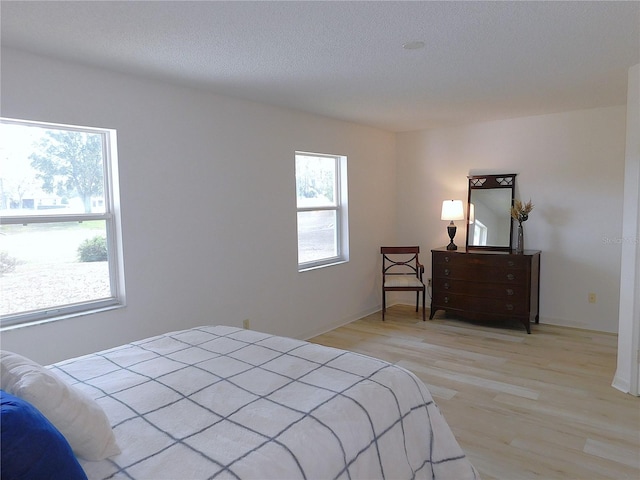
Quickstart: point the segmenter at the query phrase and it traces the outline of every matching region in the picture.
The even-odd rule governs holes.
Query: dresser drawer
[[[432,257],[434,267],[438,265],[459,266],[466,268],[474,266],[489,266],[497,268],[509,270],[514,269],[526,269],[530,262],[530,258],[526,256],[502,254],[470,253],[463,253],[465,254],[434,251]]]
[[[451,265],[435,264],[432,270],[434,281],[437,279],[452,279],[482,283],[493,283],[517,285],[526,285],[529,277],[529,274],[526,268],[511,268],[507,269],[491,265],[479,265],[473,264],[465,266],[461,265]]]
[[[455,279],[457,278],[445,278],[435,277],[433,280],[433,290],[440,294],[457,294],[487,297],[501,299],[522,299],[527,297],[528,289],[525,282],[509,284],[499,283],[477,282]]]
[[[450,310],[474,312],[485,314],[515,316],[524,315],[529,313],[528,303],[522,297],[518,298],[514,297],[495,298],[491,297],[480,297],[450,293],[439,292],[433,296],[433,303],[443,309]]]

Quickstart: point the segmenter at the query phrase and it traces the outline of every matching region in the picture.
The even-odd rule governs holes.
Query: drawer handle
[[[444,298],[444,303],[447,304],[449,303],[449,298],[447,297]]]
[[[447,276],[450,274],[450,270],[449,269],[445,269],[444,271],[444,275]]]
[[[512,274],[507,274],[507,279],[510,280],[514,280],[515,276]]]
[[[451,287],[450,286],[448,283],[444,283],[443,288],[447,290]]]
[[[506,308],[508,311],[512,311],[514,308],[515,307],[511,304],[506,304]]]
[[[509,267],[513,267],[515,265],[513,261],[508,261],[508,265]]]
[[[445,256],[444,259],[445,263],[448,263],[450,260],[451,259],[447,256]]]
[[[514,290],[512,289],[506,289],[506,292],[507,296],[513,296],[514,294]]]

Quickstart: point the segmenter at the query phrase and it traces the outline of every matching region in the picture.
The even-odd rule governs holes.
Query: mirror
[[[510,212],[514,197],[515,178],[516,174],[505,174],[503,175],[485,175],[469,176],[467,219],[468,223],[467,234],[467,249],[481,249],[510,251],[512,247],[513,224]]]

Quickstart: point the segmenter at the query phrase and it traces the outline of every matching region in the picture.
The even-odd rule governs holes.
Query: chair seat
[[[385,288],[398,287],[413,287],[422,288],[424,284],[417,277],[408,275],[401,275],[393,276],[387,275],[385,279],[384,286]]]
[[[415,292],[416,298],[416,312],[418,312],[420,292],[422,294],[422,320],[426,321],[426,287],[422,280],[424,272],[424,266],[420,263],[418,258],[420,250],[420,246],[396,246],[386,247],[382,246],[380,250],[382,257],[382,319],[384,322],[386,307],[386,292],[410,291]]]

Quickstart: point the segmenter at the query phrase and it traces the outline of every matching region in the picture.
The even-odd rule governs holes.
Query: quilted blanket
[[[476,471],[465,456],[424,384],[409,371],[367,356],[282,337],[225,326],[207,326],[166,334],[51,365],[55,372],[96,399],[104,409],[112,425],[121,454],[99,462],[80,461],[90,479],[125,478],[143,480],[174,479],[413,479],[478,479]]]

